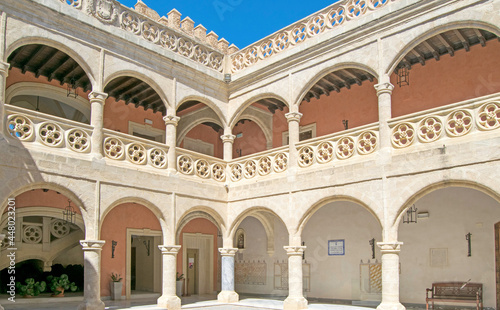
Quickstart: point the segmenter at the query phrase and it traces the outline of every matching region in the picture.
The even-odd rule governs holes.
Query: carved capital
[[[4,238],[5,238],[5,234],[0,234],[0,248],[2,246]]]
[[[170,115],[166,115],[163,119],[165,123],[165,125],[172,125],[177,126],[180,119],[181,118],[176,116]]]
[[[236,248],[220,248],[218,249],[221,254],[221,256],[234,256],[238,251],[238,249]]]
[[[105,243],[105,241],[103,240],[80,240],[80,243],[82,247],[83,251],[94,251],[98,252],[102,250],[102,248]]]
[[[90,93],[89,93],[88,97],[91,103],[94,102],[101,102],[103,105],[105,101],[105,100],[108,96],[108,94],[106,93],[94,91]]]
[[[377,93],[377,96],[381,96],[380,95],[385,93],[392,94],[393,88],[394,90],[394,85],[393,85],[390,83],[382,83],[374,85],[375,88]]]
[[[159,245],[158,247],[163,255],[177,255],[181,247],[180,245]]]
[[[5,77],[8,75],[8,71],[10,66],[10,64],[5,62],[0,61],[0,74]]]
[[[403,244],[403,242],[377,242],[377,246],[381,249],[381,253],[384,254],[399,254],[400,251]]]
[[[303,114],[299,112],[288,112],[290,113],[286,113],[285,116],[286,117],[288,122],[294,121],[299,122]]]
[[[236,137],[235,135],[229,134],[227,135],[223,135],[220,137],[224,144],[225,143],[231,143],[231,145],[234,141]]]
[[[287,252],[287,255],[290,256],[302,256],[302,255],[306,248],[306,246],[284,246],[284,248]]]

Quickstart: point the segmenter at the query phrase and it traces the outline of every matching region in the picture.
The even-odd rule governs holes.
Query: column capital
[[[163,119],[165,123],[165,125],[172,125],[177,126],[180,119],[180,117],[172,115],[166,115]]]
[[[4,238],[5,238],[5,234],[0,234],[0,248],[2,246]]]
[[[287,252],[287,255],[290,256],[302,256],[302,255],[306,248],[306,246],[284,246],[284,248]]]
[[[227,135],[223,135],[220,137],[224,144],[225,143],[233,143],[236,137],[235,135],[229,134],[225,134]]]
[[[0,62],[0,74],[4,74],[7,75],[10,65],[11,64],[1,61]]]
[[[388,83],[381,83],[374,85],[375,88],[378,96],[385,93],[392,94],[393,88],[394,90],[394,85],[390,84],[392,83],[386,82]]]
[[[303,114],[299,112],[288,112],[290,113],[286,113],[285,116],[286,117],[288,122],[295,121],[299,122]]]
[[[235,255],[238,251],[238,249],[236,248],[220,248],[218,249],[222,256],[235,256]]]
[[[377,246],[381,249],[381,253],[384,254],[399,254],[400,250],[401,252],[401,247],[403,244],[403,242],[377,242]]]
[[[102,248],[105,243],[105,241],[103,240],[80,240],[80,243],[82,247],[83,251],[94,251],[98,252],[102,250]]]
[[[163,255],[177,255],[181,247],[180,245],[158,245],[158,247]]]
[[[103,92],[93,91],[90,93],[89,93],[88,97],[91,102],[94,101],[101,101],[103,104],[108,95],[108,94]]]

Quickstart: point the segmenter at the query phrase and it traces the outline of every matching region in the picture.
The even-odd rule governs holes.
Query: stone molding
[[[283,247],[286,251],[288,256],[302,256],[303,253],[307,247],[305,246],[285,246]]]
[[[11,64],[1,61],[0,62],[0,74],[7,76],[10,65]]]
[[[171,115],[166,115],[168,116],[163,117],[163,119],[165,123],[165,125],[172,125],[177,126],[180,119],[180,117]]]
[[[220,248],[218,249],[222,257],[223,256],[229,256],[234,257],[238,250],[237,248]]]
[[[374,85],[374,86],[376,90],[377,96],[387,93],[390,95],[391,95],[394,88],[394,87],[395,86],[390,83],[381,83]]]
[[[403,242],[377,242],[377,246],[381,249],[381,253],[384,254],[399,254],[400,250],[401,252],[401,247],[403,244]]]
[[[91,103],[97,101],[102,103],[103,104],[104,104],[106,99],[108,96],[108,94],[103,92],[93,91],[90,93],[89,93],[88,97]]]
[[[288,122],[294,121],[299,122],[303,114],[299,112],[288,112],[290,113],[286,113],[285,116],[286,117]]]
[[[227,135],[223,135],[220,137],[224,144],[225,143],[232,143],[230,144],[234,143],[234,141],[236,137],[235,135],[229,134]]]
[[[104,246],[105,242],[104,240],[80,240],[80,243],[82,247],[83,251],[93,251],[97,252],[101,251],[103,246]]]
[[[180,245],[159,245],[158,247],[163,255],[177,255],[181,247]]]

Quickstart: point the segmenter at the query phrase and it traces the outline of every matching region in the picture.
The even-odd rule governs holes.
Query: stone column
[[[103,118],[105,99],[109,96],[105,93],[94,91],[88,95],[91,105],[91,120],[90,124],[94,127],[91,140],[92,149],[92,153],[95,158],[100,159],[103,157]]]
[[[224,303],[236,303],[239,299],[239,295],[235,291],[235,278],[234,274],[235,270],[234,263],[234,257],[238,250],[237,248],[219,248],[219,252],[221,253],[221,291],[218,295],[218,301]]]
[[[399,256],[400,248],[403,243],[401,242],[378,242],[377,244],[381,249],[382,259],[381,257],[382,265],[382,302],[377,308],[377,310],[403,310],[406,308],[399,302]]]
[[[226,134],[219,137],[222,139],[223,143],[223,159],[226,161],[230,161],[232,160],[233,148],[233,144],[236,137],[235,135],[230,134]]]
[[[162,268],[163,272],[162,283],[162,295],[157,301],[158,307],[165,308],[169,310],[177,310],[181,309],[181,302],[180,298],[176,294],[176,270],[177,262],[176,258],[181,246],[177,245],[158,245],[162,255]]]
[[[298,155],[296,145],[299,141],[299,136],[300,130],[299,123],[301,118],[303,114],[299,112],[292,112],[285,114],[288,122],[289,142],[289,165],[290,171],[295,170],[298,166]]]
[[[166,128],[166,145],[169,147],[167,157],[167,172],[174,175],[177,171],[176,156],[176,147],[177,143],[176,138],[176,128],[180,119],[181,118],[173,115],[168,115],[163,118],[165,122]]]
[[[7,117],[5,109],[5,99],[6,83],[6,79],[8,75],[8,70],[10,65],[11,64],[0,61],[0,138],[2,138],[7,134],[5,126],[6,126],[6,121]]]
[[[307,301],[303,295],[303,280],[302,261],[302,257],[303,253],[306,248],[305,246],[286,246],[283,248],[287,251],[288,259],[288,269],[289,293],[288,297],[284,300],[284,310],[292,310],[307,309]]]
[[[101,251],[105,241],[99,240],[81,240],[80,243],[82,246],[84,253],[84,300],[78,307],[79,310],[101,310],[105,309],[105,305],[100,298],[100,289]]]
[[[388,123],[392,116],[391,107],[391,97],[394,87],[391,83],[388,82],[384,83],[379,83],[374,86],[376,90],[378,98],[379,124],[379,143],[381,151],[386,152],[390,152],[391,142],[391,135]]]

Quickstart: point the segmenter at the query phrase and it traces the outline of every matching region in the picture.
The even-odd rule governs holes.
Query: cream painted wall
[[[399,233],[399,240],[404,242],[400,253],[401,271],[400,280],[401,302],[406,303],[425,303],[425,289],[430,288],[433,282],[444,281],[467,281],[483,283],[485,307],[496,307],[495,294],[495,279],[494,224],[500,220],[500,204],[488,196],[476,190],[455,187],[439,190],[431,193],[418,200],[415,204],[419,211],[429,211],[429,218],[419,220],[417,224],[400,224]],[[432,248],[448,249],[448,263],[442,267],[430,267],[430,252]],[[472,256],[468,257],[468,247],[465,236],[469,231],[472,235]]]

